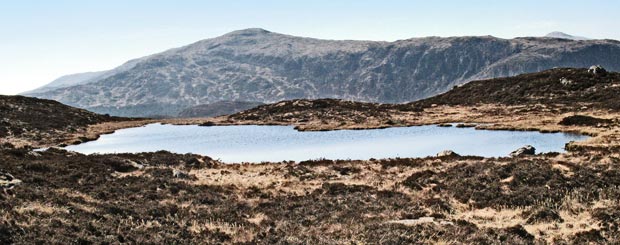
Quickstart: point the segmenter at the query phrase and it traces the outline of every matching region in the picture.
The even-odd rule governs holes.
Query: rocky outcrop
[[[522,147],[510,153],[510,156],[515,157],[519,157],[523,156],[534,155],[536,154],[536,150],[533,146],[529,145]]]
[[[199,41],[193,44],[140,59],[123,69],[118,69],[96,81],[90,80],[81,84],[27,95],[57,100],[67,104],[100,113],[123,116],[175,116],[186,108],[221,101],[255,101],[267,103],[293,99],[334,98],[368,102],[397,103],[414,101],[445,92],[457,85],[474,80],[507,76],[539,71],[556,67],[588,67],[592,64],[601,64],[614,71],[620,70],[620,42],[609,40],[574,41],[566,39],[548,38],[528,38],[502,39],[489,36],[471,37],[436,37],[416,38],[391,42],[323,40],[290,36],[259,29],[248,29],[230,33],[216,38]]]
[[[0,171],[0,189],[6,194],[8,190],[12,189],[17,185],[21,184],[22,182],[21,180],[17,179],[10,174],[1,170]]]
[[[591,66],[588,70],[589,73],[600,75],[602,74],[606,74],[607,72],[603,67],[599,65],[594,65],[596,66]]]
[[[459,157],[460,155],[451,150],[445,150],[443,151],[442,151],[436,154],[436,157]]]
[[[563,78],[560,79],[560,83],[565,86],[569,86],[574,84],[574,81],[563,77]]]
[[[421,218],[414,219],[396,220],[390,221],[387,223],[396,224],[400,224],[410,226],[412,226],[424,224],[431,224],[445,226],[453,226],[454,224],[453,222],[444,220],[437,220],[433,217],[419,217]]]
[[[191,178],[189,174],[186,172],[181,170],[175,169],[173,169],[172,172],[172,174],[174,178],[183,179],[189,179]]]

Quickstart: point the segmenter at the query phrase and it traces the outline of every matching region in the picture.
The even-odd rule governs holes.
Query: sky
[[[39,87],[63,75],[76,73],[111,69],[129,60],[221,35],[236,30],[250,28],[262,28],[270,31],[300,36],[328,39],[371,40],[391,41],[416,37],[437,36],[491,35],[503,38],[526,36],[542,36],[553,31],[560,31],[574,35],[596,38],[620,39],[620,0],[528,0],[510,1],[476,0],[438,0],[434,1],[402,0],[310,0],[303,1],[283,0],[228,0],[224,1],[192,0],[99,0],[62,0],[48,1],[26,0],[5,0],[0,5],[0,94],[12,95]]]

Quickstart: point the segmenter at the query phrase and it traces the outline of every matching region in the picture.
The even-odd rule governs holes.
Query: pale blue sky
[[[170,0],[106,0],[98,1],[72,0],[39,1],[33,0],[3,1],[0,7],[0,94],[13,94],[36,88],[62,75],[80,72],[110,69],[128,60],[184,45],[206,38],[215,37],[234,30],[257,27],[280,33],[328,39],[393,40],[429,36],[491,35],[504,38],[523,36],[541,36],[552,31],[562,31],[570,34],[598,38],[620,39],[620,0],[546,0],[495,1],[489,0],[450,1],[326,0],[301,1],[251,0],[226,1]]]

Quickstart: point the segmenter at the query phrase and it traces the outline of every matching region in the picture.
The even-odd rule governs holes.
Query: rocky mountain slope
[[[128,116],[176,115],[188,107],[220,101],[256,101],[268,103],[284,100],[302,98],[336,98],[368,102],[399,103],[421,99],[444,92],[456,85],[473,80],[514,75],[559,67],[588,67],[593,64],[600,64],[613,71],[620,71],[620,42],[612,40],[597,40],[579,41],[551,38],[530,38],[502,39],[489,36],[477,37],[436,37],[418,38],[388,42],[323,40],[290,36],[259,29],[248,29],[238,31],[144,58],[129,69],[117,72],[106,78],[84,84],[26,95],[57,100],[70,105],[101,113]]]

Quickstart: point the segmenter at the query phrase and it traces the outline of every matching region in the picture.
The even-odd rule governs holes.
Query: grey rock
[[[595,62],[615,71],[620,70],[620,64],[616,61],[620,54],[620,42],[612,40],[567,41],[562,39],[536,37],[508,39],[503,39],[490,36],[466,37],[436,37],[414,38],[392,42],[324,40],[291,36],[258,29],[248,29],[230,33],[132,61],[104,75],[82,81],[67,87],[56,88],[41,92],[31,92],[26,95],[50,99],[103,114],[122,116],[176,116],[186,108],[223,101],[252,101],[268,103],[292,99],[334,98],[367,102],[398,103],[418,100],[445,92],[457,85],[476,80],[535,72],[556,67],[588,67]]]
[[[114,171],[122,173],[127,173],[143,169],[144,165],[138,163],[128,159],[126,159],[119,157],[112,157],[105,163],[110,166]]]
[[[446,150],[442,151],[436,154],[437,157],[456,157],[460,156],[460,155],[451,150]]]
[[[439,224],[445,226],[451,225],[450,226],[454,225],[454,223],[449,221],[440,221]]]
[[[561,84],[565,86],[569,86],[575,83],[571,80],[565,78],[561,78],[560,81]]]
[[[598,75],[607,73],[607,72],[603,67],[599,65],[594,65],[596,66],[591,66],[588,70],[588,72],[594,74]]]
[[[454,225],[454,223],[449,221],[441,220],[437,220],[433,217],[419,217],[421,218],[414,219],[410,219],[396,220],[388,221],[388,223],[397,224],[401,224],[405,225],[412,226],[423,224],[432,224],[439,225],[443,226]]]
[[[177,169],[173,169],[172,172],[174,178],[185,179],[189,179],[190,177],[190,175],[186,172]]]
[[[17,179],[12,175],[9,173],[0,170],[0,189],[3,189],[3,191],[9,190],[14,188],[17,185],[21,184],[22,182],[21,180]]]
[[[522,147],[510,153],[510,156],[515,157],[525,156],[530,155],[534,155],[536,154],[536,150],[533,146],[529,145]]]
[[[135,168],[139,170],[144,169],[145,166],[144,165],[131,160],[126,160],[126,163]]]
[[[40,157],[41,155],[41,154],[35,151],[30,151],[26,154],[29,156],[34,157]]]

